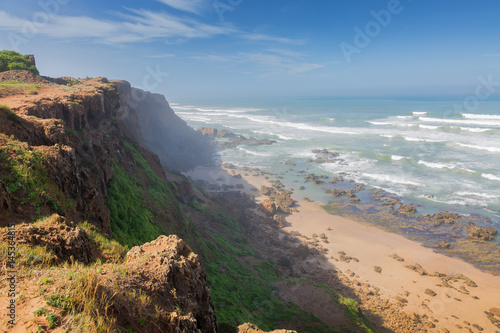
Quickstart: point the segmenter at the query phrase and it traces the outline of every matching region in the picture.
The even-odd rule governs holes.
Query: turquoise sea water
[[[238,134],[276,140],[273,146],[243,147],[222,152],[221,160],[239,165],[261,168],[284,176],[283,183],[295,189],[298,194],[302,194],[298,189],[303,183],[303,175],[300,170],[333,176],[344,173],[346,178],[355,180],[377,188],[382,188],[401,197],[406,201],[417,204],[420,212],[454,211],[465,214],[472,213],[488,216],[496,227],[500,229],[500,101],[492,100],[471,104],[458,99],[411,100],[407,99],[346,99],[314,98],[296,99],[260,99],[192,104],[173,103],[171,108],[193,128],[204,126],[228,129]],[[316,148],[325,148],[338,152],[341,158],[334,163],[323,164],[309,163],[305,159],[316,157],[312,150]],[[325,202],[332,199],[321,188],[308,186],[303,195]],[[298,165],[292,168],[284,164],[284,160],[291,160]]]

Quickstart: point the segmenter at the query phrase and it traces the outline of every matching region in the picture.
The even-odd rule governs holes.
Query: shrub
[[[27,70],[35,75],[39,75],[39,72],[36,67],[31,65],[28,55],[24,55],[14,51],[2,50],[4,51],[0,51],[0,72],[11,70]]]

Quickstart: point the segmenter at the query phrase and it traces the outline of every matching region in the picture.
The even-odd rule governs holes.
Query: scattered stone
[[[426,294],[433,297],[437,295],[434,291],[430,289],[427,289],[423,292]]]
[[[377,273],[382,273],[382,268],[379,266],[374,266],[374,271]]]
[[[397,254],[395,253],[391,255],[388,256],[400,262],[403,262],[404,260],[405,259],[401,257]]]
[[[423,269],[421,265],[417,263],[418,264],[412,265],[408,265],[405,267],[415,271],[416,272],[421,275],[428,275],[428,273]]]
[[[480,331],[483,331],[483,328],[476,324],[473,324],[472,327],[473,327]]]

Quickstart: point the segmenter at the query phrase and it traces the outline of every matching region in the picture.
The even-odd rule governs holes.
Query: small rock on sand
[[[430,289],[427,289],[423,292],[426,294],[433,297],[437,295],[434,291]]]
[[[400,257],[398,254],[394,253],[394,254],[388,256],[396,260],[401,262],[404,261],[404,258]]]
[[[382,268],[379,266],[375,266],[373,267],[375,272],[378,273],[382,273]]]

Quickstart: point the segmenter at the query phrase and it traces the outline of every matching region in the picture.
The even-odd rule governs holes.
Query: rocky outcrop
[[[402,204],[398,205],[398,211],[402,214],[408,215],[412,214],[416,212],[416,208],[414,205],[410,204]]]
[[[260,329],[255,325],[247,323],[244,324],[239,326],[238,329],[238,333],[266,333],[266,332]],[[270,333],[297,333],[296,331],[280,329],[279,329],[269,332]]]
[[[471,222],[469,222],[466,230],[469,237],[470,238],[478,240],[486,241],[490,241],[491,240],[496,236],[498,232],[495,228],[491,227],[482,227],[475,224]]]
[[[210,140],[211,145],[217,148],[218,150],[233,149],[241,145],[254,146],[267,145],[271,145],[277,142],[272,140],[266,139],[258,139],[254,137],[248,138],[242,135],[238,135],[230,131],[226,130],[219,130],[215,128],[207,127],[201,127],[196,130],[205,137]]]
[[[17,225],[15,229],[16,235],[16,241],[20,244],[27,244],[31,246],[35,246],[44,247],[54,253],[57,261],[62,262],[75,260],[85,264],[90,263],[92,256],[93,246],[95,246],[88,235],[85,230],[77,226],[73,223],[58,215],[53,215],[41,224],[32,225],[28,224]],[[8,231],[4,229],[0,233],[0,238],[5,242],[8,238]]]
[[[210,291],[206,279],[206,272],[197,255],[193,253],[187,244],[176,236],[161,236],[153,241],[131,249],[126,256],[128,269],[136,276],[140,277],[140,288],[148,294],[157,299],[161,300],[161,304],[175,304],[175,308],[171,309],[168,314],[168,331],[189,332],[217,332],[217,327],[213,304],[210,298]]]
[[[263,200],[261,204],[260,204],[263,210],[268,216],[272,216],[276,214],[277,210],[276,204],[269,198],[265,198],[267,199]]]
[[[0,75],[0,81],[18,81],[27,83],[32,84],[46,84],[50,83],[50,82],[26,70],[11,70],[9,71],[1,72]]]
[[[113,81],[117,88],[120,96],[120,103],[119,118],[123,120],[125,125],[144,146],[159,156],[161,163],[170,168],[178,170],[187,170],[199,165],[211,165],[214,151],[205,138],[186,124],[187,123],[176,115],[163,95],[151,93],[132,87],[125,81]]]

